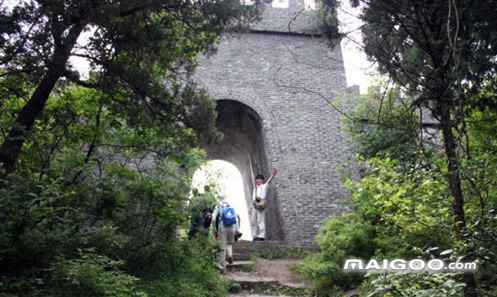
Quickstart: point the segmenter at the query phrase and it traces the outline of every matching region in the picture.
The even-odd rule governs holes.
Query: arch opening
[[[217,191],[226,195],[226,200],[235,210],[240,217],[240,231],[243,234],[241,238],[243,240],[252,240],[252,237],[250,227],[250,221],[245,196],[243,189],[243,181],[242,176],[237,167],[230,163],[222,160],[210,160],[207,164],[198,169],[193,176],[192,187],[198,190],[199,193],[203,193],[205,185],[210,186],[215,184],[219,187]]]
[[[270,172],[267,156],[268,155],[264,125],[262,119],[256,111],[245,104],[234,100],[217,100],[216,110],[218,114],[216,122],[217,129],[223,133],[223,138],[221,142],[204,145],[207,156],[210,160],[222,160],[233,164],[239,171],[243,182],[242,188],[248,217],[248,209],[250,209],[255,175],[262,174],[267,178]],[[284,235],[282,231],[276,189],[271,188],[268,198],[270,201],[266,214],[266,239],[271,240],[284,240]]]

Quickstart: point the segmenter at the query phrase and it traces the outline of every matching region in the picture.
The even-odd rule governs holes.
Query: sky
[[[347,83],[348,86],[359,85],[361,93],[366,93],[368,86],[371,81],[371,77],[375,75],[375,68],[371,62],[367,61],[366,56],[361,46],[362,40],[360,30],[361,22],[357,16],[358,16],[360,12],[359,8],[352,8],[348,0],[343,0],[338,11],[338,16],[342,26],[341,30],[344,32],[350,32],[347,37],[342,40],[341,45],[346,73]]]

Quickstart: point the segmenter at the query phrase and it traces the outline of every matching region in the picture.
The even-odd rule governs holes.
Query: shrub
[[[69,296],[80,297],[101,296],[124,297],[144,297],[149,296],[137,288],[139,279],[127,274],[121,270],[123,262],[113,260],[105,256],[97,254],[90,250],[85,251],[80,251],[80,257],[72,259],[60,259],[52,265],[51,271],[53,275],[50,284],[50,292],[56,296]]]

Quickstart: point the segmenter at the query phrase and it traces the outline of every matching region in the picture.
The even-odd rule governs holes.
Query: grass
[[[245,265],[240,267],[240,271],[245,272],[252,272],[256,271],[256,265],[255,263],[253,264]]]
[[[262,251],[257,251],[252,254],[254,254],[258,257],[270,260],[279,259],[300,259],[304,258],[310,254],[312,253],[308,250],[300,248],[287,250],[285,249],[275,248],[271,248],[273,249],[269,249]]]
[[[237,293],[241,291],[242,289],[241,285],[238,282],[230,280],[226,280],[226,284],[225,285],[227,289],[228,292],[233,293]]]

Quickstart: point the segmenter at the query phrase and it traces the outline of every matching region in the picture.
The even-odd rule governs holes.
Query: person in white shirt
[[[251,215],[251,222],[253,241],[260,241],[265,240],[265,210],[267,203],[266,198],[269,185],[275,176],[278,171],[274,168],[271,175],[265,183],[264,181],[264,176],[258,174],[255,179],[255,186],[252,199],[252,204],[249,210],[249,214]]]

